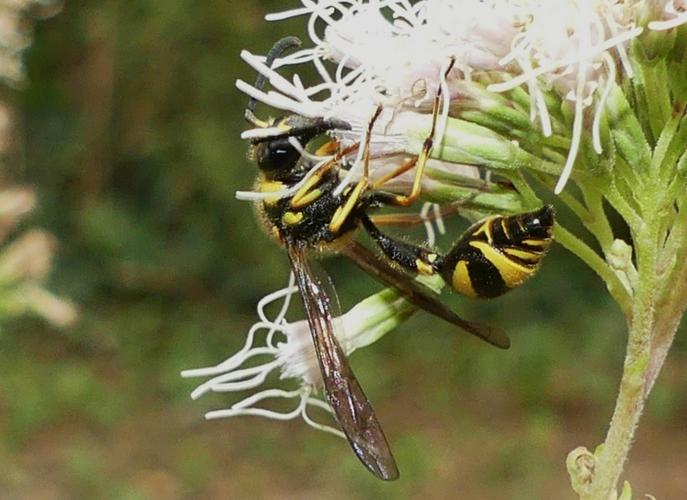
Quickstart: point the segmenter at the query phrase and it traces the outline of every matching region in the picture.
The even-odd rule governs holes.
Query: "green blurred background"
[[[560,248],[554,248],[538,276],[527,286],[489,304],[449,298],[460,313],[505,327],[514,343],[508,353],[488,348],[424,314],[417,314],[407,325],[353,357],[352,364],[376,408],[401,468],[401,479],[389,485],[377,481],[360,466],[344,441],[312,430],[299,420],[282,423],[251,417],[205,422],[202,413],[237,401],[236,395],[206,396],[193,403],[188,396],[196,381],[179,378],[182,369],[216,364],[238,348],[255,317],[255,304],[263,295],[284,285],[288,273],[286,257],[261,234],[249,203],[236,201],[234,191],[250,187],[256,172],[239,137],[246,98],[233,87],[237,77],[251,82],[255,75],[238,57],[242,47],[263,54],[279,36],[304,33],[303,20],[267,24],[262,17],[298,2],[247,0],[200,2],[188,0],[69,0],[59,15],[36,24],[34,45],[27,52],[28,85],[9,96],[16,105],[21,143],[8,166],[14,180],[37,186],[41,205],[26,225],[49,229],[61,243],[48,288],[80,305],[80,320],[75,328],[59,330],[31,317],[4,323],[0,336],[0,498],[174,499],[179,498],[446,498],[501,499],[572,498],[564,466],[565,455],[577,445],[592,447],[603,439],[624,355],[624,320],[593,273]],[[649,404],[627,471],[636,493],[653,493],[659,498],[687,498],[686,382],[687,345],[684,326]],[[380,287],[339,258],[327,261],[345,309]],[[460,231],[461,221],[451,221],[452,234]]]

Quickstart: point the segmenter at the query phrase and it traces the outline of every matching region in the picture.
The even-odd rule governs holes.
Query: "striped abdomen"
[[[536,211],[504,217],[500,216],[492,217],[479,222],[469,228],[448,254],[438,259],[433,266],[453,289],[467,296],[479,298],[489,298],[498,296],[520,285],[536,272],[539,262],[546,252],[552,240],[552,230],[554,222],[554,211],[550,205]]]

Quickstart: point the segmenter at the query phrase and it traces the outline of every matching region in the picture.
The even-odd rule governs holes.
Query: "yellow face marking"
[[[261,181],[259,185],[260,192],[273,192],[278,191],[284,188],[284,184],[279,181]]]
[[[428,264],[422,260],[418,258],[415,262],[416,267],[418,272],[423,275],[430,275],[434,274],[434,270],[431,265]]]
[[[505,255],[493,247],[484,242],[476,241],[471,241],[470,244],[473,247],[478,249],[484,256],[488,260],[497,268],[506,285],[510,288],[514,288],[522,283],[534,273],[535,269],[526,266],[518,263],[510,259]]]
[[[520,249],[512,248],[504,248],[503,251],[506,254],[510,256],[516,257],[525,261],[530,262],[534,264],[538,262],[541,258],[541,253],[537,252]]]
[[[296,212],[286,211],[282,216],[282,220],[285,224],[290,225],[295,225],[299,223],[303,220],[304,216],[302,212]]]
[[[427,261],[431,264],[432,264],[437,260],[438,256],[438,255],[434,253],[431,253],[427,255]]]
[[[455,291],[471,298],[478,298],[478,295],[473,288],[465,260],[459,260],[456,265],[453,272],[451,285]]]
[[[491,245],[493,241],[492,224],[496,217],[492,217],[483,221],[483,222],[477,230],[473,232],[473,236],[477,236],[481,234],[485,235],[489,244]]]
[[[276,192],[281,190],[285,187],[283,183],[278,181],[260,181],[258,186],[260,191],[265,193],[272,192]],[[272,205],[279,201],[280,197],[276,196],[274,197],[267,197],[262,201],[267,205]]]

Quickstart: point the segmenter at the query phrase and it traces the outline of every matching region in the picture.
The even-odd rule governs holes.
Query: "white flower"
[[[289,391],[278,388],[264,388],[233,404],[230,408],[208,412],[205,417],[209,419],[247,415],[252,415],[281,420],[287,420],[301,417],[309,426],[344,437],[337,428],[315,422],[308,414],[308,409],[313,407],[331,413],[331,408],[324,400],[316,396],[322,385],[322,379],[308,324],[306,320],[290,323],[284,319],[292,298],[297,292],[292,275],[288,286],[266,296],[258,303],[257,310],[259,320],[249,330],[244,346],[232,356],[215,366],[183,371],[182,377],[212,377],[192,391],[191,398],[196,399],[208,392],[237,392],[256,389],[266,384],[269,375],[278,372],[281,379],[295,380],[299,387]],[[337,338],[342,348],[347,355],[376,341],[404,321],[416,309],[394,291],[387,289],[362,301],[340,318],[335,320]],[[282,412],[256,405],[273,398],[297,400],[296,408]],[[283,301],[277,316],[270,320],[265,313],[266,307],[278,300]],[[263,361],[256,365],[255,359]]]
[[[381,155],[392,149],[409,154],[412,148],[404,144],[407,133],[405,114],[417,111],[427,114],[438,86],[445,87],[441,121],[434,145],[440,144],[452,102],[463,98],[462,86],[478,72],[499,70],[508,80],[489,86],[492,92],[504,92],[525,84],[531,98],[531,118],[539,120],[544,136],[552,134],[552,125],[543,94],[551,88],[575,106],[569,153],[556,189],[562,190],[570,174],[578,152],[586,108],[596,103],[592,125],[595,151],[601,154],[600,118],[605,100],[615,79],[617,59],[629,76],[632,72],[625,49],[628,42],[643,31],[634,24],[634,2],[607,0],[490,1],[470,0],[426,0],[412,3],[406,0],[326,0],[322,1],[302,0],[302,7],[267,16],[268,21],[307,15],[308,32],[314,45],[279,59],[273,68],[266,68],[261,58],[244,51],[241,56],[258,71],[269,78],[272,90],[263,92],[239,80],[237,87],[271,106],[307,116],[335,117],[350,123],[354,131],[340,134],[347,141],[362,141],[369,117],[377,105],[386,107],[372,136],[372,148]],[[291,82],[275,72],[280,66],[314,64],[322,81],[307,88],[297,74]],[[356,158],[347,184],[360,172],[360,158]],[[453,69],[444,77],[444,70],[450,60],[454,61]],[[670,12],[680,12],[681,7],[672,2]]]

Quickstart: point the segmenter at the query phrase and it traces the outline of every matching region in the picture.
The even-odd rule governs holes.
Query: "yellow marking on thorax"
[[[433,267],[422,260],[418,258],[415,262],[416,268],[419,273],[423,275],[430,275],[434,274],[434,270]]]
[[[522,283],[536,271],[534,269],[518,263],[510,259],[498,250],[484,242],[476,241],[471,241],[469,244],[480,251],[486,259],[490,261],[498,270],[505,284],[510,288],[514,288]]]
[[[479,298],[472,285],[467,266],[467,262],[463,260],[459,260],[456,265],[453,272],[451,285],[455,291],[471,298]]]
[[[282,216],[282,220],[285,224],[290,225],[295,225],[299,223],[303,220],[304,216],[303,212],[296,212],[286,211]]]

